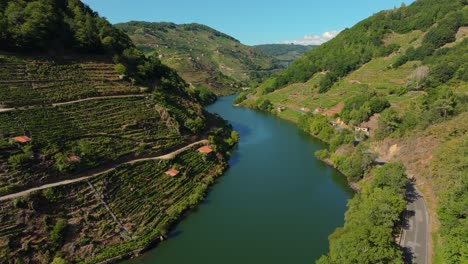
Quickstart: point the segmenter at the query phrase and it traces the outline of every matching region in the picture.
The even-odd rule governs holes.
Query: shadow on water
[[[229,164],[229,166],[234,166],[240,162],[240,154],[237,150],[238,146],[236,146],[236,147],[233,151],[230,157],[228,162]]]
[[[172,239],[178,237],[183,234],[183,231],[182,231],[178,229],[174,229],[174,231],[170,232],[170,234],[168,236],[169,239]]]
[[[241,138],[243,137],[247,137],[252,134],[252,133],[251,129],[247,126],[238,122],[232,121],[230,121],[230,122],[234,129],[238,133]]]

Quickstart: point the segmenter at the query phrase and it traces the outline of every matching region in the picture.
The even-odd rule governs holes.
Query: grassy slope
[[[316,74],[308,81],[304,83],[296,83],[285,87],[268,94],[259,96],[259,98],[269,99],[273,104],[294,106],[299,108],[304,107],[311,109],[322,108],[331,108],[341,102],[354,95],[358,94],[364,90],[370,88],[376,89],[379,93],[388,95],[390,102],[395,103],[398,107],[420,95],[418,92],[410,93],[403,96],[395,96],[389,95],[391,91],[404,85],[411,74],[413,73],[415,66],[421,63],[417,61],[410,62],[396,69],[388,69],[397,58],[396,53],[388,57],[381,57],[372,60],[334,84],[329,92],[322,94],[318,93],[317,88],[321,79],[324,75],[320,73]],[[405,51],[409,46],[416,46],[422,36],[421,31],[415,31],[408,34],[390,34],[385,38],[385,42],[390,44],[395,43],[401,45],[400,53]]]
[[[426,93],[422,91],[414,91],[399,95],[395,91],[404,86],[417,66],[421,65],[421,61],[410,61],[396,69],[389,67],[410,47],[419,47],[425,34],[420,29],[404,34],[387,34],[384,39],[385,45],[397,44],[401,47],[398,52],[393,53],[386,57],[377,57],[337,81],[328,92],[322,94],[318,93],[318,86],[323,74],[318,73],[306,82],[292,84],[268,94],[262,95],[262,85],[256,95],[251,96],[252,100],[248,100],[243,104],[250,105],[255,104],[255,100],[269,99],[275,106],[288,106],[294,108],[308,108],[313,110],[318,107],[325,108],[325,114],[328,114],[327,110],[335,108],[352,96],[371,89],[386,97],[400,114],[417,101],[422,99]],[[416,130],[411,134],[401,137],[391,137],[381,141],[377,141],[371,138],[368,146],[387,160],[401,162],[407,167],[409,175],[416,177],[417,183],[428,203],[432,222],[432,233],[434,238],[435,250],[434,256],[436,263],[444,263],[444,257],[442,257],[443,244],[449,242],[440,240],[437,230],[440,226],[437,213],[439,200],[441,195],[446,196],[445,192],[450,185],[443,183],[456,181],[456,173],[461,173],[453,169],[456,163],[448,163],[443,161],[448,156],[452,159],[458,157],[447,150],[447,146],[458,141],[459,152],[466,148],[466,125],[466,112],[450,120],[437,124],[423,130]],[[468,96],[468,87],[466,82],[456,82],[451,84],[457,94],[461,96]],[[289,110],[277,113],[280,117],[297,122],[302,114],[297,111]],[[457,40],[452,44],[448,44],[444,47],[452,47],[466,38],[466,28],[462,27],[457,34]],[[466,161],[460,161],[462,165],[466,167]],[[453,171],[452,175],[441,171]],[[434,170],[439,167],[439,171]]]
[[[231,37],[205,26],[196,24],[179,25],[164,23],[130,22],[116,25],[127,33],[139,48],[149,54],[159,54],[163,62],[177,70],[184,79],[194,85],[203,85],[219,95],[230,94],[238,92],[241,86],[248,86],[252,82],[258,82],[269,76],[280,67],[273,58],[251,47],[246,46]]]

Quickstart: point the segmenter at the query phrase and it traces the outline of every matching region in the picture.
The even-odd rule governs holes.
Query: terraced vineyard
[[[3,55],[0,59],[0,107],[7,111],[0,111],[0,196],[15,193],[35,187],[96,174],[94,178],[70,184],[38,191],[28,196],[0,202],[0,262],[14,263],[17,259],[27,263],[52,262],[52,252],[58,252],[68,260],[94,262],[121,255],[146,246],[165,234],[181,213],[199,202],[208,187],[227,165],[222,156],[204,156],[193,149],[187,151],[168,161],[157,161],[153,160],[124,165],[119,165],[133,160],[160,156],[200,139],[196,136],[207,127],[202,123],[207,119],[200,106],[180,95],[180,91],[160,91],[154,94],[145,94],[137,87],[119,77],[114,70],[114,65],[105,61],[80,59],[57,62],[46,58]],[[175,167],[181,172],[175,177],[169,177],[164,171]],[[220,120],[212,119],[209,126],[215,126]],[[24,141],[18,141],[17,136],[22,136]],[[107,173],[111,167],[116,169]]]
[[[34,253],[34,257],[40,257],[40,252],[45,252],[53,242],[47,235],[48,226],[53,224],[60,219],[67,221],[67,233],[63,242],[68,260],[93,262],[102,260],[120,253],[138,249],[144,246],[150,241],[165,235],[168,229],[179,217],[182,212],[195,205],[201,200],[210,183],[222,172],[225,165],[220,163],[216,157],[208,158],[192,149],[181,154],[173,160],[161,162],[157,161],[147,161],[132,165],[121,166],[117,170],[89,180],[93,188],[86,182],[49,189],[26,198],[0,203],[0,247],[5,248],[15,248],[20,250],[7,252],[5,257],[17,255],[25,256]],[[176,167],[181,172],[175,177],[167,176],[164,171]],[[107,204],[122,225],[123,231],[113,219],[102,201]],[[126,238],[123,232],[128,232],[130,239]],[[26,220],[33,224],[26,224]]]
[[[5,187],[7,183],[14,186],[16,190],[36,184],[42,184],[55,180],[60,176],[48,162],[47,156],[56,155],[56,152],[79,155],[82,160],[80,170],[105,164],[136,153],[140,155],[154,155],[158,153],[164,153],[168,150],[183,143],[187,137],[182,135],[172,127],[166,124],[157,110],[155,103],[145,98],[107,99],[80,102],[73,104],[54,107],[35,108],[30,110],[20,110],[12,112],[0,113],[0,133],[6,137],[21,135],[28,135],[32,140],[33,145],[38,148],[47,147],[52,141],[57,149],[53,150],[47,149],[42,153],[43,157],[34,157],[38,162],[34,167],[29,169],[30,173],[23,175],[9,165],[5,155],[4,160],[0,159],[3,168],[0,172],[1,187]],[[21,152],[20,146],[11,149],[10,156]]]
[[[0,104],[0,108],[13,107],[28,107],[36,105],[46,105],[54,103],[74,100],[97,96],[131,94],[135,94],[140,93],[140,88],[131,84],[131,83],[120,80],[119,76],[114,69],[114,65],[105,60],[101,61],[81,61],[71,60],[63,62],[59,62],[39,57],[35,58],[14,56],[0,55]]]
[[[218,156],[204,156],[191,148],[169,160],[133,161],[161,156],[200,140],[199,134],[223,131],[224,135],[214,134],[213,148],[217,149],[216,142],[223,142],[222,137],[231,133],[220,120],[208,115],[181,90],[166,90],[156,87],[144,91],[119,77],[115,72],[114,65],[103,59],[68,59],[57,62],[47,58],[0,55],[0,111],[0,143],[0,196],[17,193],[44,185],[61,183],[65,180],[93,177],[66,185],[42,189],[25,196],[0,202],[0,263],[50,263],[57,253],[69,261],[94,263],[144,248],[166,234],[171,225],[179,219],[180,214],[200,201],[208,187],[227,165],[221,151]],[[176,177],[167,176],[165,172],[174,167],[180,172]]]

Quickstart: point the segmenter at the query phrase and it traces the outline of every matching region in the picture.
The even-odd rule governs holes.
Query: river
[[[351,198],[353,192],[347,185],[345,179],[335,170],[318,161],[314,156],[315,151],[325,147],[324,144],[301,131],[293,124],[270,115],[243,108],[233,107],[231,102],[234,96],[221,97],[216,103],[206,108],[208,112],[216,113],[231,123],[241,138],[229,161],[230,167],[227,171],[213,187],[206,200],[174,229],[167,240],[142,257],[125,262],[129,264],[251,264],[283,264],[287,263],[296,264],[312,263],[328,250],[328,237],[335,228],[343,225],[347,199]]]

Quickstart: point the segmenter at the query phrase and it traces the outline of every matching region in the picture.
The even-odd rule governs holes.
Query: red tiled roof
[[[173,177],[177,176],[179,173],[179,171],[174,169],[171,169],[167,171],[166,174]]]
[[[13,140],[17,142],[24,143],[26,143],[30,141],[31,139],[29,137],[25,136],[16,136],[18,137],[14,137]]]
[[[67,157],[67,162],[72,163],[76,163],[81,161],[81,158],[80,157],[73,154],[69,154]]]
[[[214,151],[210,148],[211,147],[205,146],[202,147],[197,150],[202,153],[208,154]]]

